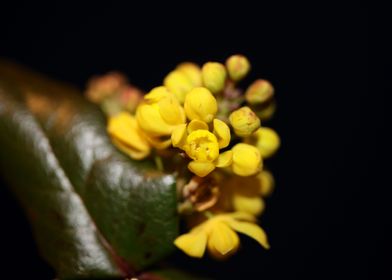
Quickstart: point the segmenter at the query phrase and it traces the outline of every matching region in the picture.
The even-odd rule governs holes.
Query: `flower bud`
[[[233,198],[233,206],[236,211],[245,212],[253,215],[256,216],[260,215],[264,210],[265,208],[265,204],[263,199],[259,196],[252,196],[234,195]]]
[[[220,63],[214,62],[208,62],[203,65],[202,70],[202,78],[204,86],[210,90],[211,92],[215,94],[223,90],[225,85],[226,77],[226,70],[224,66]]]
[[[261,170],[262,166],[262,159],[259,150],[255,147],[244,143],[240,143],[235,145],[232,149],[233,155],[232,162],[232,169],[235,174],[242,176],[250,176],[255,174]]]
[[[231,55],[226,61],[226,67],[228,71],[230,78],[234,81],[238,81],[244,78],[248,73],[250,69],[250,65],[249,61],[245,56],[241,55]]]
[[[274,93],[274,89],[270,82],[266,80],[258,79],[250,85],[246,91],[245,96],[248,103],[252,105],[257,105],[262,104],[268,101],[273,97]]]
[[[181,104],[183,104],[185,97],[186,94],[194,87],[191,81],[187,76],[187,75],[180,71],[176,70],[174,70],[167,75],[164,80],[164,85],[170,92],[174,93],[177,98]]]
[[[212,121],[218,109],[217,102],[215,98],[208,89],[202,87],[198,87],[193,89],[186,95],[184,105],[185,112],[187,117],[191,120],[197,119],[208,123]]]
[[[271,156],[276,152],[280,145],[280,139],[278,135],[273,129],[265,127],[260,127],[253,135],[245,139],[244,141],[257,147],[259,150],[263,158],[267,158]]]
[[[260,120],[257,116],[249,107],[245,106],[231,113],[229,117],[229,120],[236,134],[237,135],[241,137],[245,137],[249,136],[257,130],[260,126]]]
[[[122,74],[117,72],[111,72],[105,75],[92,78],[88,83],[86,93],[87,99],[94,103],[98,103],[102,102],[106,98],[112,96],[121,91],[122,88],[127,85],[127,81],[126,77]]]
[[[193,63],[189,62],[185,62],[180,64],[176,67],[176,71],[177,70],[185,75],[189,80],[192,84],[193,87],[198,87],[202,86],[202,81],[201,70],[199,66]]]
[[[258,181],[259,179],[259,184],[260,190],[259,188],[260,194],[264,197],[270,196],[273,191],[275,187],[275,181],[273,176],[272,173],[266,170],[264,170],[258,175],[257,176]]]

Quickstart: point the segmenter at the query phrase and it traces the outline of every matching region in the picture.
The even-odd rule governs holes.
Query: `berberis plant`
[[[90,79],[85,94],[86,98],[72,87],[55,82],[6,62],[0,64],[0,170],[20,201],[30,219],[41,254],[56,271],[59,279],[192,279],[192,277],[171,269],[166,270],[158,264],[177,248],[190,257],[202,258],[207,250],[211,258],[224,259],[235,253],[239,246],[239,233],[249,236],[266,249],[270,248],[266,233],[257,223],[257,217],[265,210],[264,198],[272,192],[274,185],[273,175],[264,167],[263,160],[273,155],[281,144],[277,132],[263,125],[275,112],[274,88],[267,80],[258,79],[244,91],[239,88],[239,83],[251,69],[247,58],[241,55],[232,55],[225,63],[209,62],[201,66],[187,62],[179,65],[164,78],[162,86],[155,87],[146,94],[131,85],[122,74],[114,72]]]

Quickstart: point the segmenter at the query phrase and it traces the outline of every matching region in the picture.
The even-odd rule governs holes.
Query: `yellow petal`
[[[262,159],[259,150],[253,146],[243,143],[239,143],[232,148],[233,154],[233,158],[232,169],[235,174],[242,176],[250,176],[255,174],[261,170],[262,164]]]
[[[138,106],[136,113],[136,118],[138,123],[142,130],[148,134],[153,137],[157,137],[161,136],[170,135],[174,127],[166,123],[162,118],[159,112],[159,107],[154,105],[142,104]]]
[[[232,163],[233,152],[230,150],[220,154],[217,159],[214,163],[215,163],[216,167],[222,168],[230,166]]]
[[[213,132],[216,136],[218,140],[219,148],[224,148],[228,146],[231,138],[230,129],[226,123],[218,119],[214,119],[213,124]]]
[[[171,139],[162,139],[158,138],[150,137],[147,136],[147,139],[150,144],[155,148],[159,150],[162,150],[168,148],[171,144]]]
[[[230,227],[236,231],[246,235],[252,238],[257,241],[260,245],[267,249],[271,248],[270,247],[269,242],[268,244],[267,236],[263,229],[257,225],[252,223],[246,222],[242,222],[232,219],[228,221],[227,222],[227,223]]]
[[[148,156],[150,152],[150,150],[138,150],[124,143],[113,138],[112,141],[115,146],[120,150],[131,157],[132,158],[138,160],[142,159]]]
[[[176,127],[173,131],[171,137],[172,144],[175,148],[176,147],[182,148],[186,141],[186,135],[187,137],[186,128],[186,124],[182,124],[177,126]]]
[[[214,223],[211,227],[211,231],[208,240],[208,247],[212,247],[216,249],[220,254],[225,255],[232,251],[237,249],[239,245],[239,240],[238,236],[229,226],[222,222],[219,221]],[[214,253],[213,251],[210,253]]]
[[[186,119],[184,110],[177,99],[173,96],[170,96],[163,98],[158,102],[159,108],[159,112],[165,122],[171,125],[175,125],[185,123],[185,119]]]
[[[225,215],[230,219],[234,218],[234,219],[242,221],[254,222],[258,221],[257,220],[254,215],[244,212],[235,212]]]
[[[156,87],[152,89],[149,93],[144,96],[144,100],[149,104],[156,103],[158,102],[162,99],[167,97],[171,95],[171,94],[167,89],[166,87],[162,86],[158,87]]]
[[[265,204],[262,198],[258,196],[246,196],[235,194],[233,196],[233,205],[235,210],[238,211],[246,212],[256,216],[261,214],[265,208]]]
[[[188,125],[187,130],[189,134],[196,130],[202,129],[203,130],[208,130],[208,126],[205,122],[200,120],[194,119]]]
[[[177,237],[174,243],[177,247],[190,256],[193,257],[197,258],[201,258],[204,254],[207,242],[207,235],[204,231],[201,231],[197,232],[193,232],[181,235]]]
[[[109,118],[107,129],[108,132],[111,136],[113,141],[121,150],[129,155],[135,159],[140,159],[146,156],[150,153],[150,147],[145,136],[142,133],[139,127],[135,118],[129,113],[123,112],[113,117]]]
[[[209,162],[203,162],[195,161],[191,161],[188,165],[188,169],[195,174],[200,177],[204,177],[214,170],[215,169],[215,165],[213,163]]]

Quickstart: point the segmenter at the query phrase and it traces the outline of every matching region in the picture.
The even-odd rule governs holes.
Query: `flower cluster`
[[[225,65],[217,62],[207,62],[202,67],[190,62],[180,64],[163,79],[163,85],[154,88],[142,98],[141,92],[131,87],[120,74],[112,74],[97,78],[90,83],[87,93],[89,99],[101,105],[109,117],[107,129],[115,145],[121,150],[135,160],[154,159],[160,171],[176,171],[178,177],[179,211],[191,229],[189,233],[179,236],[174,242],[176,246],[192,257],[202,257],[206,248],[213,257],[224,258],[235,252],[239,245],[238,232],[248,235],[264,247],[269,248],[265,232],[254,222],[264,209],[264,197],[270,194],[274,185],[272,174],[263,167],[263,160],[273,155],[280,145],[279,137],[273,129],[264,126],[264,122],[271,118],[275,110],[274,89],[268,81],[260,79],[251,84],[244,93],[237,85],[250,71],[250,64],[247,58],[241,55],[233,55],[227,59]],[[132,89],[131,99],[123,102],[119,93]],[[115,110],[106,110],[108,101],[117,105]]]

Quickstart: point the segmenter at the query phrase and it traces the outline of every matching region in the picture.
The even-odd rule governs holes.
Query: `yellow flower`
[[[196,130],[189,134],[186,141],[186,145],[185,150],[189,157],[194,160],[201,161],[207,161],[212,162],[218,157],[219,153],[219,147],[217,139],[215,135],[207,130]]]
[[[185,151],[186,153],[192,160],[188,165],[189,170],[200,177],[204,177],[214,170],[216,166],[222,168],[232,165],[233,151],[227,151],[223,153],[219,154],[219,149],[227,146],[230,141],[230,132],[228,126],[223,122],[215,118],[213,122],[214,125],[213,132],[209,132],[207,123],[196,119],[191,121],[188,125],[183,124],[176,127],[173,131],[171,138],[172,145]]]
[[[142,104],[138,106],[136,113],[136,118],[140,127],[148,137],[148,139],[153,146],[160,149],[166,148],[171,144],[170,137],[173,131],[177,126],[185,123],[185,114],[184,110],[174,95],[168,91],[165,87],[158,87],[153,89],[150,93],[146,95]]]
[[[250,70],[250,63],[248,59],[245,56],[241,55],[232,55],[227,59],[226,64],[230,78],[234,81],[238,81],[242,79],[247,75]]]
[[[232,169],[235,174],[242,176],[250,176],[255,174],[262,169],[262,160],[261,155],[258,149],[251,145],[249,145],[244,143],[240,143],[235,145],[232,149],[233,155]]]
[[[268,101],[273,97],[274,93],[274,89],[270,82],[266,80],[258,79],[250,85],[246,91],[245,96],[248,103],[254,105],[262,104]]]
[[[126,112],[123,112],[115,116],[110,117],[108,123],[107,130],[109,134],[112,138],[113,143],[122,151],[127,154],[134,159],[142,159],[149,155],[150,151],[150,146],[145,137],[140,129],[136,120],[132,115]]]
[[[243,140],[247,143],[255,145],[259,150],[263,158],[267,158],[273,155],[277,150],[280,146],[280,139],[278,135],[273,129],[265,127],[261,127],[251,136]]]
[[[174,242],[176,246],[187,254],[192,257],[199,258],[203,257],[206,247],[211,255],[217,258],[221,258],[229,255],[236,251],[239,245],[239,238],[236,232],[237,232],[247,235],[257,241],[262,246],[267,249],[270,249],[266,234],[262,228],[255,224],[255,218],[251,215],[240,212],[235,212],[233,213],[216,215],[197,226],[189,232],[178,237]]]
[[[203,85],[207,88],[213,93],[215,94],[223,90],[225,85],[226,77],[226,70],[224,66],[220,63],[214,62],[208,62],[203,65],[202,70],[202,75]]]
[[[188,167],[192,172],[201,177],[208,175],[215,167],[213,161],[218,158],[219,154],[219,147],[217,139],[215,135],[207,130],[196,130],[189,134],[186,140],[185,150],[188,156],[194,160],[189,163]]]
[[[184,105],[185,112],[187,117],[191,120],[200,120],[208,123],[212,121],[218,109],[217,102],[215,98],[208,89],[202,87],[198,87],[193,89],[186,95]]]
[[[236,135],[243,137],[249,136],[257,130],[260,126],[260,120],[257,116],[249,107],[245,106],[237,110],[236,110],[230,114],[229,119],[230,123],[232,126]]]

